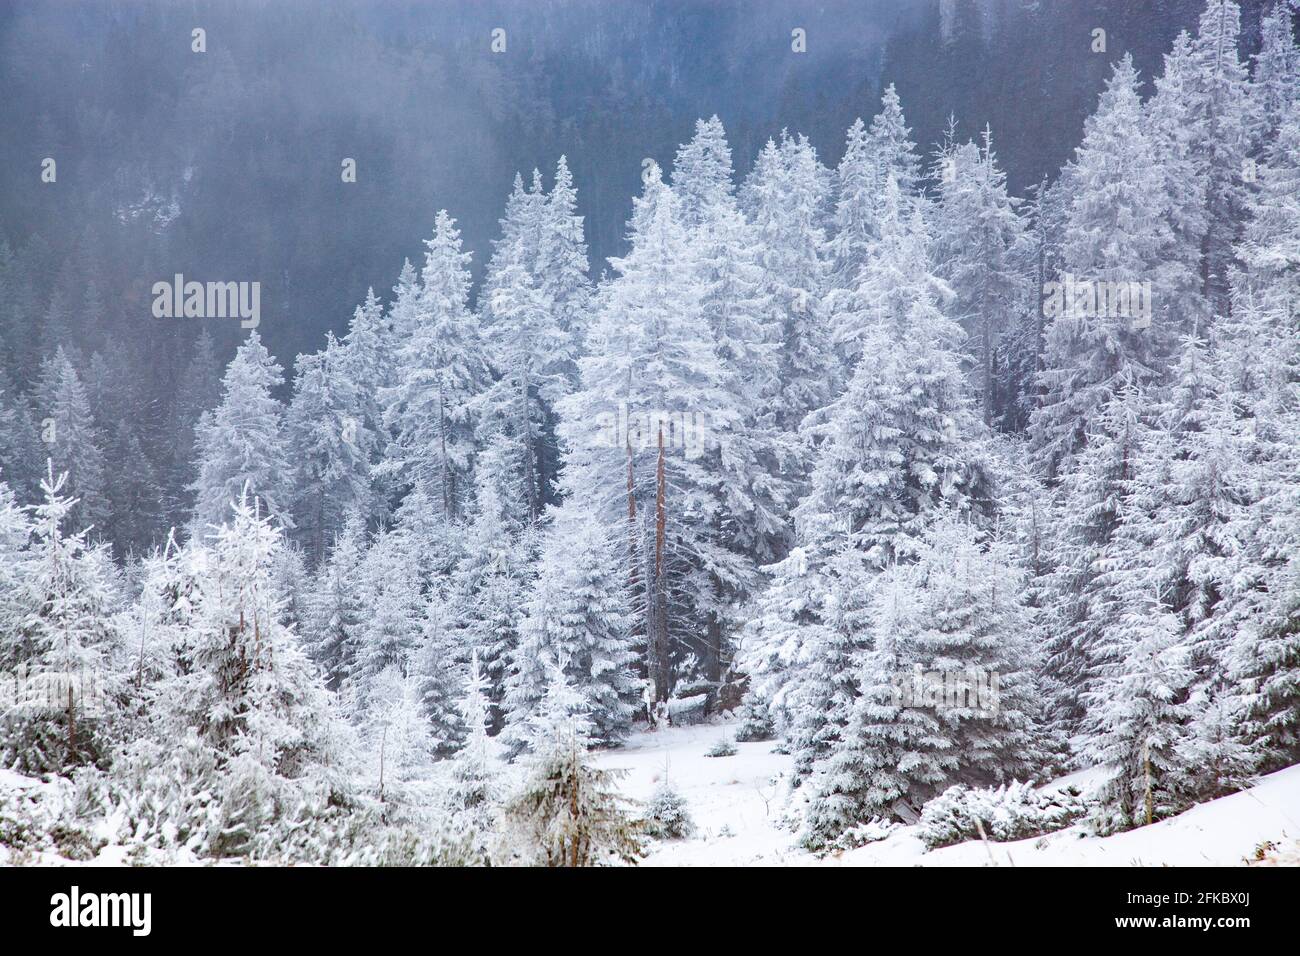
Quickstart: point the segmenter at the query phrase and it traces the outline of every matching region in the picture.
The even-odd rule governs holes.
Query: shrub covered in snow
[[[735,755],[737,753],[737,749],[732,741],[726,738],[721,738],[710,747],[706,754],[709,757],[723,757]]]
[[[770,740],[774,735],[774,728],[766,700],[751,692],[745,699],[738,712],[740,722],[735,733],[735,740],[739,742],[753,742]]]
[[[662,839],[681,839],[689,837],[694,832],[694,824],[689,814],[685,799],[667,783],[663,783],[655,791],[648,803],[645,814],[645,829],[649,835]]]
[[[1085,815],[1087,806],[1078,789],[1072,786],[1056,790],[1038,790],[1028,783],[1014,782],[1008,785],[987,789],[971,789],[961,784],[951,787],[925,805],[919,825],[921,839],[929,849],[981,838],[980,827],[988,839],[1003,843],[1064,829]]]

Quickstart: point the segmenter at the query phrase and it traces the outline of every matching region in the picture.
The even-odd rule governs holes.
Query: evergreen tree
[[[410,308],[412,314],[394,319],[394,332],[398,337],[396,382],[379,393],[385,407],[384,422],[393,432],[388,459],[380,465],[380,473],[394,476],[408,484],[421,480],[435,495],[444,516],[452,520],[461,514],[464,498],[470,486],[473,454],[473,400],[485,390],[490,375],[478,329],[468,308],[470,254],[461,251],[461,237],[453,219],[443,210],[438,214],[433,237],[426,241],[427,250],[418,293],[413,304],[405,301],[403,284],[400,280],[395,307]]]
[[[289,490],[292,470],[282,429],[283,407],[272,393],[283,381],[282,369],[269,354],[254,330],[230,363],[223,378],[220,404],[211,412],[203,414],[196,429],[197,480],[190,486],[196,496],[191,526],[194,534],[202,535],[208,527],[222,524],[229,516],[231,504],[246,492],[264,503],[264,514],[290,527]]]

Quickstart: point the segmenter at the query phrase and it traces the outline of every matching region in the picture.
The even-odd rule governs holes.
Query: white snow
[[[780,826],[791,766],[790,757],[773,753],[774,742],[738,743],[736,756],[717,758],[704,756],[713,743],[734,733],[734,722],[662,730],[634,735],[623,748],[600,754],[599,764],[628,771],[619,787],[632,800],[646,800],[667,772],[671,785],[684,796],[698,831],[691,839],[657,843],[643,865],[661,866],[724,865],[955,866],[1125,866],[1240,865],[1255,857],[1256,847],[1271,841],[1278,849],[1266,853],[1266,864],[1300,865],[1300,764],[1264,777],[1253,788],[1197,806],[1180,815],[1149,826],[1103,838],[1090,836],[1081,824],[1046,836],[1008,843],[970,842],[927,852],[912,827],[903,827],[885,840],[854,850],[819,858],[795,847],[795,833]],[[1086,788],[1098,774],[1087,769],[1047,785],[1074,784]]]

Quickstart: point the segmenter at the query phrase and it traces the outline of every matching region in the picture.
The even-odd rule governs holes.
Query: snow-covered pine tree
[[[487,387],[491,375],[477,324],[468,309],[470,253],[462,251],[460,232],[444,209],[437,216],[433,237],[425,242],[427,249],[418,292],[412,302],[408,276],[399,282],[394,308],[403,312],[393,320],[397,342],[395,383],[379,392],[385,408],[384,422],[393,431],[387,458],[378,467],[380,473],[410,485],[420,480],[429,488],[446,519],[458,518],[471,485],[474,447],[473,403]]]
[[[495,824],[496,813],[503,796],[504,770],[496,741],[488,733],[489,716],[485,680],[479,668],[476,654],[471,654],[470,666],[465,687],[459,702],[460,718],[466,730],[465,742],[450,760],[448,796],[453,822],[471,832],[482,850],[486,853]]]
[[[1246,159],[1250,156],[1260,124],[1250,90],[1246,65],[1239,56],[1241,26],[1239,5],[1233,0],[1207,0],[1190,50],[1188,83],[1191,106],[1189,121],[1194,154],[1199,158],[1205,185],[1206,214],[1201,261],[1202,294],[1214,317],[1229,312],[1228,281],[1236,243],[1246,214]]]
[[[1269,157],[1288,110],[1300,94],[1300,52],[1293,32],[1291,6],[1284,0],[1277,0],[1260,23],[1260,49],[1254,58],[1255,64],[1250,86],[1254,112],[1252,117],[1260,125],[1252,138],[1265,157]]]
[[[830,176],[806,138],[783,135],[779,144],[771,140],[763,147],[741,189],[741,205],[756,232],[759,262],[766,280],[759,291],[766,310],[767,339],[779,343],[776,389],[767,396],[763,409],[780,432],[794,437],[805,415],[825,405],[837,389],[840,369],[830,346],[830,331],[825,300],[830,279],[825,226],[829,196]],[[802,465],[792,471],[799,479],[805,474],[811,449],[792,445],[792,452],[802,457]]]
[[[953,781],[982,787],[1026,777],[1042,765],[1036,649],[1029,644],[1030,613],[1023,602],[1023,579],[1011,549],[1001,541],[985,542],[970,520],[943,514],[927,527],[914,562],[895,564],[870,586],[873,600],[864,618],[871,630],[870,651],[859,657],[858,694],[849,700],[846,726],[816,767],[802,842],[813,848],[825,847],[852,825],[896,813],[894,803],[901,798],[915,809]]]
[[[1046,331],[1044,369],[1039,377],[1045,394],[1031,421],[1030,429],[1038,468],[1051,479],[1060,475],[1085,442],[1103,406],[1126,386],[1143,384],[1156,378],[1177,332],[1169,313],[1177,306],[1167,293],[1167,271],[1160,258],[1170,243],[1163,184],[1150,136],[1143,121],[1136,73],[1128,56],[1116,64],[1094,114],[1086,121],[1083,141],[1070,168],[1073,193],[1065,224],[1063,272],[1045,306],[1053,313]],[[1150,282],[1150,327],[1140,327],[1132,302],[1127,310],[1120,307],[1119,293]]]
[[[583,698],[567,684],[563,660],[552,668],[550,686],[536,720],[538,749],[530,773],[519,792],[506,802],[502,811],[502,840],[497,858],[504,862],[530,866],[575,867],[636,863],[641,851],[635,825],[612,784],[619,772],[595,767],[588,753]]]
[[[985,127],[982,149],[971,142],[955,148],[941,165],[934,257],[937,272],[951,285],[956,295],[949,312],[962,324],[974,346],[976,391],[980,398],[985,424],[992,424],[999,405],[995,363],[1006,320],[1022,297],[1026,280],[1013,253],[1023,241],[1024,226],[1007,191],[1005,174],[999,167],[992,151],[990,130]]]
[[[329,333],[323,351],[297,357],[293,397],[285,418],[286,441],[295,467],[293,510],[297,534],[314,566],[321,561],[327,542],[341,530],[348,514],[372,512],[371,466],[377,455],[377,438],[365,422],[367,404],[362,389],[351,379],[351,364],[345,359],[343,346]]]
[[[309,599],[307,625],[303,630],[303,639],[313,659],[321,670],[328,688],[337,691],[355,664],[353,656],[358,649],[368,613],[363,601],[361,571],[366,545],[363,519],[354,513],[344,524],[316,575],[314,589]]]
[[[768,303],[756,232],[740,212],[734,194],[730,151],[721,122],[715,117],[708,121],[697,121],[695,137],[679,149],[673,176],[673,194],[688,197],[682,202],[688,242],[696,254],[702,285],[702,310],[723,375],[721,386],[730,406],[738,412],[731,421],[713,421],[714,444],[705,450],[703,463],[719,490],[721,507],[714,520],[719,538],[750,561],[769,561],[786,552],[789,535],[787,515],[793,493],[786,472],[800,463],[790,435],[782,434],[763,403],[776,387],[778,357],[776,343],[768,341],[764,322]],[[731,657],[727,608],[741,603],[748,595],[714,581],[713,607],[709,609],[704,644],[703,677],[715,683],[722,678],[723,661]]]
[[[385,456],[389,435],[383,421],[383,407],[378,399],[381,389],[391,384],[393,370],[393,337],[381,303],[369,288],[364,302],[356,308],[347,333],[342,341],[336,366],[337,373],[348,381],[355,393],[355,403],[350,417],[356,421],[355,432],[368,436],[373,446],[368,451],[372,459],[369,463],[372,470]],[[372,478],[366,518],[377,521],[387,519],[390,488]]]
[[[194,832],[202,851],[214,855],[281,855],[308,835],[308,823],[339,805],[346,754],[325,689],[293,632],[283,624],[283,598],[273,582],[276,551],[283,546],[283,531],[248,494],[238,496],[229,521],[212,531],[207,542],[192,541],[187,549],[195,587],[187,620],[178,621],[169,670],[149,689],[151,738],[134,741],[123,758],[124,771],[155,760],[159,745],[185,756],[185,768],[197,776],[177,783],[207,796],[201,817],[175,821]],[[181,812],[182,808],[168,807],[164,813]]]
[[[1131,594],[1117,626],[1104,632],[1098,655],[1104,660],[1084,697],[1087,707],[1088,757],[1106,767],[1108,775],[1096,821],[1103,832],[1149,823],[1182,809],[1186,767],[1181,764],[1179,745],[1182,737],[1186,694],[1194,676],[1179,620],[1153,595],[1143,607]]]
[[[643,687],[634,670],[639,658],[631,639],[632,605],[615,538],[609,530],[572,499],[553,510],[543,533],[537,575],[526,597],[518,647],[512,655],[504,703],[507,721],[504,737],[512,753],[535,749],[534,718],[546,694],[553,662],[567,660],[566,675],[574,692],[582,697],[591,726],[590,739],[595,744],[614,744],[627,734]]]
[[[223,376],[221,401],[215,409],[203,415],[196,429],[197,478],[191,486],[196,495],[190,534],[203,537],[209,527],[222,525],[229,516],[231,504],[246,492],[263,503],[263,514],[291,527],[289,506],[292,467],[283,433],[283,405],[271,393],[284,382],[282,369],[269,354],[255,329],[237,351]]]
[[[23,674],[29,691],[46,698],[21,708],[4,722],[0,753],[3,764],[25,773],[66,772],[77,766],[102,761],[106,755],[105,723],[111,718],[115,679],[112,669],[118,638],[111,617],[116,599],[111,578],[111,561],[102,548],[87,546],[85,532],[68,528],[76,500],[64,495],[67,475],[56,474],[47,462],[47,477],[42,483],[43,500],[33,508],[32,538],[27,547],[27,560],[19,565],[18,598],[20,617],[17,634],[8,635],[7,661]],[[10,516],[9,536],[23,535]]]
[[[1245,739],[1262,757],[1261,769],[1288,765],[1300,752],[1300,732],[1295,714],[1300,713],[1300,514],[1300,495],[1295,480],[1300,464],[1295,438],[1300,431],[1300,319],[1295,306],[1300,296],[1300,102],[1293,102],[1284,118],[1271,159],[1260,167],[1260,188],[1252,199],[1253,215],[1237,252],[1245,268],[1233,278],[1234,312],[1216,328],[1220,371],[1249,440],[1250,466],[1258,486],[1254,503],[1244,510],[1232,534],[1242,544],[1224,572],[1227,586],[1209,636],[1224,649],[1224,662],[1239,683],[1232,692],[1234,712],[1246,713]]]
[[[1137,461],[1148,433],[1148,422],[1143,418],[1145,392],[1133,386],[1122,391],[1099,410],[1084,447],[1060,487],[1051,513],[1057,539],[1051,558],[1056,566],[1042,578],[1047,640],[1046,679],[1059,695],[1052,703],[1051,716],[1068,732],[1076,731],[1084,713],[1083,696],[1103,659],[1100,650],[1104,632],[1123,611],[1102,572],[1113,551],[1113,541],[1123,520],[1125,496],[1130,492]]]
[[[395,666],[386,668],[373,678],[369,690],[370,706],[360,726],[360,737],[365,752],[370,758],[370,773],[381,805],[393,801],[400,805],[418,799],[416,792],[428,779],[435,743],[421,704],[417,678]]]
[[[375,536],[361,563],[359,574],[363,607],[370,610],[360,627],[355,650],[343,649],[344,658],[351,657],[353,662],[346,676],[350,698],[357,719],[362,719],[370,710],[374,683],[385,669],[396,668],[404,675],[409,672],[413,656],[421,641],[424,601],[418,567],[410,558],[410,544],[400,530],[384,530]]]
[[[543,197],[521,193],[512,206],[523,219],[515,222],[502,221],[503,238],[498,244],[485,285],[484,335],[499,376],[486,400],[493,427],[516,444],[529,520],[534,523],[553,494],[556,466],[553,436],[554,404],[564,392],[573,368],[573,346],[570,334],[561,326],[560,305],[551,301],[539,271],[538,249],[548,225],[544,219]]]
[[[630,559],[623,572],[638,581],[644,617],[638,631],[646,636],[649,675],[658,700],[667,700],[677,679],[675,663],[692,649],[706,656],[708,614],[717,607],[716,594],[744,585],[745,562],[726,548],[717,531],[721,505],[716,475],[707,468],[706,445],[739,419],[741,412],[724,387],[726,374],[716,356],[702,314],[702,289],[693,249],[677,218],[676,200],[655,167],[648,171],[643,196],[636,200],[630,225],[631,249],[626,257],[610,260],[616,275],[602,288],[587,355],[581,359],[582,386],[561,402],[561,436],[566,441],[565,487],[568,494],[584,502],[607,529],[625,536]]]
[[[103,536],[108,515],[104,451],[104,437],[95,423],[87,391],[76,369],[61,345],[52,358],[43,364],[41,381],[37,389],[37,412],[41,419],[41,434],[46,443],[46,454],[53,464],[54,474],[67,474],[64,491],[75,500],[67,519],[77,527],[91,530],[95,537]]]
[[[447,580],[446,616],[457,658],[462,664],[476,651],[488,689],[492,733],[499,733],[505,722],[503,703],[510,662],[519,641],[525,591],[530,573],[527,564],[529,545],[523,532],[528,516],[518,471],[510,457],[519,447],[498,437],[481,452],[472,517],[464,532],[463,552]]]

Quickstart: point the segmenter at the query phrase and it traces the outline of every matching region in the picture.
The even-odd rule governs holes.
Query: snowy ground
[[[721,724],[678,728],[635,735],[625,747],[599,756],[602,766],[628,770],[620,785],[627,797],[645,801],[665,775],[685,799],[698,831],[692,839],[659,843],[643,865],[662,866],[724,865],[957,866],[1096,866],[1243,865],[1261,843],[1272,842],[1277,848],[1266,853],[1265,864],[1300,865],[1300,764],[1266,777],[1252,789],[1197,806],[1177,817],[1106,838],[1088,836],[1079,825],[1044,837],[1009,843],[971,842],[927,852],[911,827],[901,829],[887,839],[849,852],[820,859],[794,847],[794,833],[778,827],[790,769],[790,757],[772,753],[773,742],[739,743],[736,756],[712,758],[704,754],[716,740],[731,737],[735,725]],[[1056,782],[1086,785],[1091,774],[1086,772]]]

